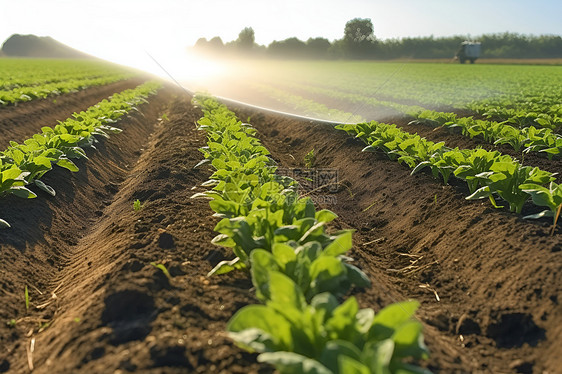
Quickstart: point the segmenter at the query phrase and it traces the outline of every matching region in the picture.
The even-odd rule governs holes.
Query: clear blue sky
[[[249,26],[255,30],[256,42],[264,44],[294,36],[303,40],[320,36],[333,40],[342,37],[345,23],[355,17],[370,18],[374,25],[376,38],[382,39],[421,36],[475,35],[508,31],[529,34],[562,34],[562,0],[476,0],[466,1],[444,0],[325,0],[321,1],[301,0],[160,0],[154,1],[136,0],[0,0],[0,41],[4,40],[14,33],[48,35],[73,47],[116,62],[129,63],[140,57],[139,50],[178,50],[194,44],[197,38],[219,36],[226,42],[235,39],[242,28]]]

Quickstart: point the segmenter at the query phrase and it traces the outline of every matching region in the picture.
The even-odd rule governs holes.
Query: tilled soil
[[[198,148],[205,144],[204,133],[195,130],[194,122],[202,115],[182,92],[168,87],[118,124],[125,132],[99,144],[76,174],[56,169],[43,179],[57,191],[56,198],[40,193],[37,199],[24,201],[9,197],[0,200],[0,215],[14,226],[0,234],[0,372],[26,373],[32,366],[37,373],[112,373],[117,372],[186,373],[268,373],[274,371],[232,344],[223,331],[229,318],[243,305],[255,302],[248,275],[241,272],[209,279],[204,276],[215,264],[233,254],[211,244],[215,220],[206,200],[189,199],[210,174],[207,168],[192,168],[202,159]],[[426,174],[410,175],[410,170],[376,153],[360,153],[364,145],[326,125],[286,118],[244,108],[234,108],[245,121],[248,117],[283,172],[297,176],[312,170],[304,168],[304,155],[314,148],[316,156],[314,169],[337,174],[337,184],[302,191],[313,195],[319,207],[331,209],[340,216],[331,227],[355,229],[353,250],[349,253],[374,281],[371,289],[356,293],[362,307],[382,308],[389,303],[414,297],[422,303],[417,316],[424,325],[426,341],[431,353],[428,368],[441,373],[555,373],[562,364],[560,340],[562,332],[561,286],[558,275],[562,268],[560,228],[553,237],[548,236],[549,222],[528,222],[509,212],[490,208],[487,203],[465,201],[463,186],[443,186]],[[26,310],[23,290],[28,285],[31,307]],[[137,198],[144,204],[141,210],[135,211],[132,204]],[[170,273],[170,279],[157,266],[163,263]],[[3,323],[14,319],[15,327]],[[0,141],[10,140],[0,133]]]
[[[519,372],[554,373],[560,368],[562,353],[560,345],[562,309],[559,304],[562,288],[558,275],[562,268],[560,228],[553,237],[549,236],[550,221],[528,221],[505,210],[492,209],[488,202],[465,201],[468,190],[459,182],[444,186],[427,174],[410,175],[410,169],[377,153],[361,153],[364,144],[325,124],[287,119],[238,107],[239,118],[251,118],[251,123],[258,128],[260,138],[284,171],[313,178],[315,174],[306,174],[304,156],[314,148],[316,156],[314,169],[335,173],[341,187],[334,194],[320,188],[314,194],[321,207],[331,209],[341,217],[336,222],[339,228],[356,229],[352,254],[375,281],[372,289],[358,296],[363,305],[378,309],[391,302],[411,298],[419,299],[423,303],[418,316],[425,326],[426,341],[432,352],[429,367],[436,372]],[[537,158],[546,170],[557,171],[558,162]],[[462,146],[457,134],[443,134],[454,139]],[[433,131],[420,125],[416,130]],[[529,204],[525,211],[536,209]],[[471,140],[465,140],[463,145],[470,145]]]

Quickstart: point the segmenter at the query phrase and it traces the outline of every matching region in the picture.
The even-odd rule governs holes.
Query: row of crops
[[[211,199],[210,206],[220,220],[214,229],[219,233],[212,241],[216,244],[231,248],[236,256],[234,260],[220,262],[209,274],[217,275],[238,269],[249,268],[259,304],[244,307],[231,318],[227,328],[231,337],[248,351],[260,353],[257,360],[272,364],[282,373],[428,373],[415,365],[410,360],[426,358],[428,353],[421,334],[421,324],[412,318],[419,304],[411,300],[391,305],[376,313],[371,309],[360,309],[357,300],[352,296],[344,299],[350,289],[369,286],[370,282],[363,272],[351,264],[345,254],[352,247],[352,233],[348,231],[331,233],[327,226],[337,216],[329,210],[317,210],[310,198],[298,196],[294,179],[278,175],[268,152],[254,136],[255,131],[250,125],[242,123],[227,108],[211,98],[199,96],[193,101],[204,111],[204,116],[199,122],[198,128],[207,132],[208,143],[201,150],[205,158],[200,164],[210,164],[216,170],[205,184],[210,190],[193,196]]]
[[[331,90],[327,93],[335,98],[352,97],[356,102],[369,105],[384,112],[388,108],[416,119],[412,122],[421,123],[435,127],[440,126],[450,129],[460,129],[462,135],[472,138],[479,138],[492,144],[506,144],[516,151],[529,152],[539,152],[545,155],[550,159],[562,153],[562,135],[557,133],[562,125],[562,113],[554,117],[539,113],[528,112],[524,117],[510,118],[504,121],[497,121],[477,119],[471,116],[463,117],[451,112],[442,112],[430,110],[420,107],[379,100],[355,94],[341,94]],[[361,116],[335,109],[330,109],[324,105],[274,88],[255,85],[262,92],[274,97],[298,111],[313,117],[328,118],[336,122],[358,122],[362,121]],[[492,110],[486,113],[492,116]],[[312,91],[319,92],[318,88]]]
[[[95,60],[78,60],[74,61],[64,60],[18,59],[0,59],[0,105],[7,105],[76,91],[95,86],[100,86],[133,77],[134,73],[118,66]]]
[[[495,197],[499,196],[503,201],[507,202],[511,211],[521,213],[525,202],[531,198],[536,205],[549,208],[528,218],[537,218],[548,216],[553,217],[555,226],[562,206],[562,185],[556,184],[554,174],[535,167],[525,166],[508,155],[503,155],[497,151],[489,151],[482,149],[452,149],[445,146],[444,142],[435,143],[419,136],[405,132],[395,126],[373,121],[372,122],[353,125],[339,125],[335,127],[367,143],[364,151],[382,150],[390,159],[406,164],[412,169],[413,174],[428,167],[436,178],[441,177],[446,184],[452,175],[465,182],[471,195],[466,199],[477,199],[488,198],[494,207],[498,207]]]
[[[110,133],[118,133],[122,130],[114,126],[118,119],[133,110],[135,106],[145,101],[148,96],[156,93],[160,86],[159,82],[147,82],[135,88],[115,94],[108,100],[104,100],[82,112],[73,114],[73,116],[53,127],[42,127],[41,132],[26,140],[21,145],[11,140],[9,148],[0,153],[0,197],[11,194],[21,198],[34,198],[38,196],[29,187],[33,185],[54,196],[56,191],[45,183],[40,179],[56,165],[74,172],[79,171],[72,159],[87,158],[85,148],[95,148],[96,136],[108,137]],[[0,218],[0,228],[10,227],[9,223]]]

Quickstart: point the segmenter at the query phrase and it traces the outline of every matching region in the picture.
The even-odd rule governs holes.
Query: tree
[[[291,37],[282,41],[275,41],[270,44],[268,50],[269,54],[273,56],[285,58],[301,58],[306,57],[306,44],[302,41],[295,37]]]
[[[246,51],[251,50],[254,46],[255,39],[255,35],[254,30],[250,27],[246,27],[240,32],[237,41],[236,39],[236,44],[239,49],[242,50]]]
[[[360,43],[365,41],[374,39],[374,30],[373,25],[371,20],[367,18],[365,19],[358,18],[354,18],[346,23],[344,33],[344,40],[349,43]]]
[[[318,37],[316,38],[309,38],[306,43],[309,55],[314,58],[326,58],[329,50],[332,44],[325,38]]]
[[[350,57],[359,58],[371,57],[375,40],[373,24],[370,19],[354,18],[346,23],[344,31],[344,38],[343,40],[345,49]]]

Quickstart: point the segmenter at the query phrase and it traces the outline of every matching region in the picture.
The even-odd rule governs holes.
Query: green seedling
[[[136,211],[140,211],[143,207],[143,203],[142,205],[139,199],[138,199],[136,200],[135,200],[133,204],[133,209]]]
[[[29,301],[29,297],[28,288],[26,284],[24,291],[25,305],[27,311],[29,308],[30,303]]]
[[[313,148],[305,155],[304,159],[305,167],[309,169],[314,167],[315,165],[316,160],[316,156]]]
[[[158,264],[154,262],[151,262],[150,264],[163,272],[165,276],[169,279],[171,279],[171,275],[167,269],[163,264]]]
[[[14,328],[16,326],[17,322],[15,319],[12,319],[8,321],[7,320],[6,325],[10,328]]]

